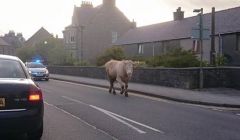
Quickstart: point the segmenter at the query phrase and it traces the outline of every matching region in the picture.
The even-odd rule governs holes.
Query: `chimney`
[[[136,23],[133,18],[133,21],[131,23],[131,27],[132,29],[136,28]]]
[[[93,8],[93,6],[92,2],[86,1],[82,1],[81,7]]]
[[[116,3],[116,0],[103,0],[103,6],[114,7],[115,7]]]
[[[174,21],[180,20],[184,19],[184,11],[181,11],[181,7],[179,7],[176,11],[175,13],[174,11]]]

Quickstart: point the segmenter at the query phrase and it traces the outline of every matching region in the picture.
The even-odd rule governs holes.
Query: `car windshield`
[[[29,68],[45,68],[45,66],[43,64],[39,63],[28,63],[25,65]]]
[[[23,69],[21,65],[18,61],[10,60],[0,59],[0,78],[26,78],[26,76]]]

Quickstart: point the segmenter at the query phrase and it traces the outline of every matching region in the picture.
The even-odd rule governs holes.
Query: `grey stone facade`
[[[90,63],[94,63],[96,61],[96,57],[101,55],[105,50],[107,48],[111,47],[114,42],[121,36],[130,29],[134,27],[135,23],[128,20],[125,16],[115,5],[115,0],[103,0],[103,4],[99,5],[100,6],[95,7],[89,2],[83,2],[81,7],[74,7],[74,11],[72,19],[72,24],[66,28],[63,32],[64,36],[65,49],[70,52],[72,56],[81,60],[86,61]]]
[[[0,37],[0,54],[11,55],[15,55],[15,48],[9,44]]]
[[[149,56],[160,55],[165,53],[172,48],[181,47],[186,50],[195,50],[194,45],[195,40],[191,38],[191,32],[192,28],[197,26],[199,20],[198,16],[183,18],[183,12],[180,8],[174,13],[174,20],[162,23],[140,27],[130,30],[120,38],[113,45],[123,47],[127,55],[131,57],[137,55],[145,56]],[[216,12],[215,21],[216,21],[215,34],[215,46],[216,54],[223,55],[227,57],[228,61],[228,65],[235,66],[240,66],[240,19],[238,15],[240,14],[240,7],[239,7],[229,9]],[[203,60],[210,62],[211,40],[203,40]],[[203,14],[203,24],[204,28],[211,29],[211,13]],[[200,51],[195,51],[196,55],[200,56]]]

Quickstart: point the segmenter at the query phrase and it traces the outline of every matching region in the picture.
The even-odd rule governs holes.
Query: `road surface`
[[[227,109],[211,107],[206,107],[179,103],[132,94],[127,98],[122,95],[118,94],[116,96],[108,93],[107,89],[53,80],[47,82],[43,81],[38,82],[43,91],[45,103],[44,126],[44,133],[41,140],[110,140],[114,139],[125,140],[204,140],[240,140],[240,109]]]

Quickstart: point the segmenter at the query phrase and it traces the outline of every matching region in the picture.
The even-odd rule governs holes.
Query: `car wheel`
[[[40,128],[32,132],[28,132],[28,138],[31,140],[40,140],[41,136],[42,138],[43,130],[43,123],[42,123]]]
[[[49,78],[44,79],[47,81],[49,81]]]

